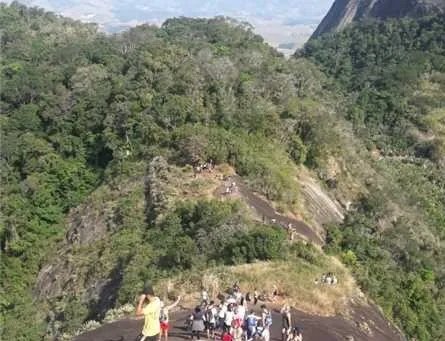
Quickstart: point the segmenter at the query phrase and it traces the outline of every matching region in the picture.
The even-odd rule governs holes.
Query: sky
[[[211,17],[219,15],[229,16],[238,19],[249,22],[254,26],[257,33],[263,36],[268,43],[275,47],[285,44],[296,47],[301,47],[310,36],[329,9],[334,0],[196,0],[19,0],[24,4],[41,7],[59,14],[87,22],[97,22],[104,31],[118,31],[143,23],[160,24],[168,18],[180,16],[199,17]]]

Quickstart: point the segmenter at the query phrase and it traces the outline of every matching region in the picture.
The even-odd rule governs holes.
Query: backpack
[[[164,322],[167,321],[167,315],[165,313],[164,309],[161,309],[160,313],[160,317],[159,318],[160,322]]]
[[[247,318],[247,323],[248,327],[256,327],[257,325],[257,319],[255,317],[251,316]]]
[[[233,339],[231,334],[229,333],[225,333],[223,336],[223,341],[232,341]]]
[[[240,328],[241,326],[241,319],[239,317],[235,317],[232,322],[232,327],[235,328]]]
[[[211,322],[214,320],[214,315],[212,309],[214,308],[209,307],[206,312],[205,318],[206,316],[206,321],[210,323]]]

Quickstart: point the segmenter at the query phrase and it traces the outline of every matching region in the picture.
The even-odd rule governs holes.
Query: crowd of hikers
[[[208,340],[235,341],[270,341],[270,328],[274,322],[272,318],[272,314],[265,304],[261,304],[257,314],[259,300],[263,298],[256,289],[252,294],[243,295],[238,284],[234,284],[231,293],[228,297],[219,296],[219,302],[210,299],[205,288],[201,294],[201,303],[194,308],[186,322],[192,340],[200,340],[205,336]],[[140,297],[135,316],[145,316],[142,333],[138,336],[137,341],[168,341],[169,319],[169,311],[179,303],[180,297],[172,304],[167,306],[155,295],[152,287],[147,286]],[[302,329],[298,327],[293,327],[290,306],[285,304],[281,310],[281,341],[303,341]],[[272,298],[276,297],[278,288],[274,287]]]
[[[315,280],[315,284],[322,284],[330,286],[334,286],[337,285],[338,281],[337,277],[332,273],[330,272],[326,274],[324,274],[322,275],[319,281],[318,279]]]
[[[202,335],[205,334],[207,338],[215,340],[218,338],[223,341],[248,341],[259,340],[270,341],[270,328],[273,322],[271,313],[265,304],[260,305],[260,312],[257,314],[254,309],[261,297],[256,289],[252,294],[243,295],[238,284],[234,284],[230,296],[226,298],[220,297],[218,304],[217,302],[208,299],[209,295],[205,290],[202,291],[201,298],[201,304],[195,308],[186,322],[191,332],[191,336],[192,340],[200,340]],[[282,341],[302,341],[302,332],[300,327],[292,327],[291,311],[289,306],[285,305],[281,310],[282,337]],[[274,301],[278,293],[278,288],[274,285],[272,296],[272,301]]]

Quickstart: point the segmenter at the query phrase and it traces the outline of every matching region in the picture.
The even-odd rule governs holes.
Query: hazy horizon
[[[18,2],[31,6],[37,6],[59,14],[86,22],[93,22],[98,23],[100,28],[105,31],[112,32],[120,31],[140,24],[147,23],[159,25],[167,19],[180,16],[195,17],[212,17],[220,15],[228,16],[251,23],[258,34],[262,35],[267,42],[275,47],[293,47],[293,49],[280,49],[285,53],[303,45],[310,36],[329,9],[334,0],[287,0],[281,1],[247,0],[242,3],[232,0],[221,1],[217,0],[212,1],[204,0],[155,0],[147,2],[140,0],[104,0],[100,1],[88,0],[23,0]],[[1,1],[9,3],[12,1]]]

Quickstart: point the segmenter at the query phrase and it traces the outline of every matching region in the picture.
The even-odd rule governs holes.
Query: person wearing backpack
[[[181,298],[182,297],[178,296],[175,302],[169,306],[165,306],[163,302],[161,302],[160,319],[160,331],[161,329],[159,341],[162,341],[162,337],[164,336],[165,341],[168,341],[169,320],[169,311],[176,306],[179,302]]]
[[[236,315],[235,315],[232,322],[232,333],[234,341],[241,341],[242,335],[242,329],[243,321],[240,316]]]
[[[210,338],[210,334],[212,334],[212,338],[215,339],[215,337],[216,321],[218,312],[214,302],[212,299],[206,309],[205,316],[205,322],[207,334],[207,338],[209,339]]]
[[[245,320],[246,308],[246,302],[244,298],[241,298],[240,302],[236,307],[236,311],[235,315],[239,317],[240,317],[241,321],[243,321]]]
[[[254,311],[252,309],[248,315],[247,315],[245,323],[246,329],[247,341],[252,340],[255,335],[257,331],[257,329],[259,317],[255,315]]]
[[[201,334],[205,329],[204,320],[205,318],[204,313],[201,309],[200,306],[197,306],[192,313],[191,317],[192,323],[192,340],[193,340],[195,336],[198,341],[201,339]]]
[[[229,333],[224,332],[221,338],[222,340],[223,341],[233,341],[233,336]]]

